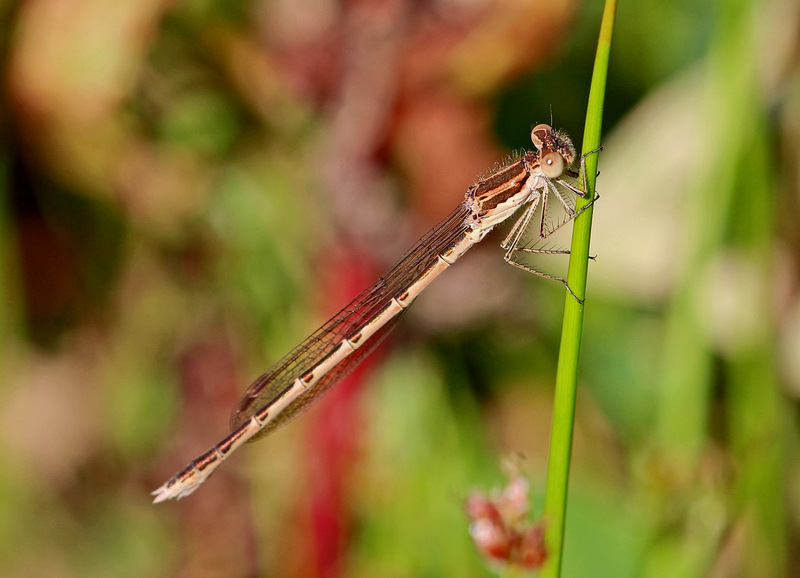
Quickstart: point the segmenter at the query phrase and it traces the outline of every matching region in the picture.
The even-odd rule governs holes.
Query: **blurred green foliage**
[[[245,448],[196,494],[178,503],[151,506],[148,492],[226,433],[228,413],[247,384],[357,293],[457,204],[468,186],[511,149],[524,148],[531,125],[550,120],[576,137],[581,132],[601,2],[218,2],[33,2],[8,2],[2,11],[3,103],[0,226],[0,573],[15,576],[201,575],[490,576],[470,541],[462,502],[471,490],[503,486],[502,458],[523,451],[533,493],[532,516],[540,515],[563,289],[504,266],[495,234],[429,288],[366,367],[312,411],[259,444]],[[564,567],[565,576],[787,576],[798,563],[798,479],[796,399],[800,388],[800,309],[797,296],[800,93],[796,1],[674,2],[650,0],[619,5],[609,83],[590,272]]]

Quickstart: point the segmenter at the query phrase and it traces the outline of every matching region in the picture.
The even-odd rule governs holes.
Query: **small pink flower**
[[[470,520],[469,532],[479,552],[494,568],[503,569],[508,566],[529,570],[541,568],[548,557],[544,542],[544,525],[541,521],[534,523],[526,518],[529,508],[529,483],[514,467],[509,482],[500,494],[490,497],[480,492],[475,492],[468,497],[465,504],[465,510]]]

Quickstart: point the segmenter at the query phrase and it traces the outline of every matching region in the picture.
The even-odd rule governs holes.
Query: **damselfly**
[[[575,159],[575,150],[569,138],[544,123],[533,128],[531,135],[536,151],[526,153],[469,188],[462,203],[453,213],[427,234],[396,264],[383,276],[253,383],[232,412],[230,434],[187,466],[153,493],[155,503],[192,494],[240,445],[270,433],[312,405],[368,355],[396,324],[401,315],[428,284],[483,238],[497,225],[507,220],[524,206],[524,211],[502,244],[507,262],[526,270],[567,284],[564,279],[543,273],[516,260],[520,252],[546,253],[561,252],[520,245],[523,234],[534,214],[539,214],[538,238],[545,238],[582,211],[576,211],[567,191],[583,197],[585,192],[562,177],[579,177],[569,168]],[[563,208],[566,218],[555,221],[549,216],[548,205],[552,195]],[[585,184],[585,156],[580,161],[581,175]]]

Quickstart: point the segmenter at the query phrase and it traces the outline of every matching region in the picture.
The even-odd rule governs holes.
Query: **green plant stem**
[[[550,558],[541,575],[555,577],[561,573],[571,452],[577,382],[577,373],[583,322],[583,316],[593,207],[589,207],[575,219],[567,281],[572,291],[581,302],[566,293],[562,332],[556,381],[553,422],[551,436],[544,510],[546,529],[546,544]],[[588,104],[582,151],[584,155],[600,146],[601,123],[611,42],[616,11],[616,0],[607,0],[604,8]],[[586,205],[594,196],[595,180],[598,158],[595,153],[586,157],[584,190],[588,192],[577,204],[577,210]]]

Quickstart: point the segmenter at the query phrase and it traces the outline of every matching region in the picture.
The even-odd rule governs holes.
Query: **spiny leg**
[[[568,216],[568,217],[564,222],[570,221],[574,218],[576,214],[575,209],[568,204],[562,196],[558,190],[558,189],[553,183],[548,181],[547,185],[552,191],[561,204]],[[554,228],[551,232],[552,233],[563,225],[563,224]]]
[[[547,203],[549,195],[548,191],[550,184],[549,180],[544,182],[546,186],[542,189],[541,196],[541,202],[542,206],[539,227],[539,238],[543,239],[550,235],[554,231],[546,231],[546,223],[548,211],[548,207]]]
[[[587,179],[586,172],[586,158],[593,154],[599,153],[603,148],[602,146],[586,153],[580,157],[580,164],[579,173],[570,169],[565,170],[565,173],[572,178],[579,179],[586,186]],[[560,178],[553,179],[554,180],[580,197],[585,197],[586,191]]]
[[[519,247],[518,244],[521,234],[515,238],[515,243],[508,247],[504,255],[504,260],[508,263],[527,272],[535,274],[541,277],[562,283],[573,298],[581,305],[585,300],[578,298],[572,290],[568,283],[564,278],[556,276],[537,270],[514,259],[514,255],[518,252],[557,255],[569,255],[570,251],[566,249],[561,250],[549,249],[540,249],[523,247]]]
[[[560,277],[554,276],[535,269],[512,259],[510,250],[504,256],[504,260],[508,263],[527,272],[535,274],[544,278],[562,283],[573,298],[580,304],[582,304],[584,300],[579,299],[574,293],[565,279]],[[553,251],[550,253],[569,254],[568,250],[562,251]]]
[[[587,182],[586,178],[585,165],[586,158],[593,154],[598,154],[603,150],[603,146],[601,145],[596,148],[582,155],[581,156],[580,163],[581,171],[583,179],[583,183]]]
[[[600,197],[596,192],[594,198],[584,206],[577,210],[569,205],[553,183],[553,181],[569,190],[584,199],[586,195],[586,191],[561,178],[556,178],[546,184],[553,192],[561,204],[568,216],[563,222],[555,226],[542,237],[552,234],[571,221],[593,204]],[[589,155],[598,153],[603,147],[598,148],[588,152],[581,156],[580,161],[580,173],[570,170],[565,171],[569,176],[576,179],[581,178],[583,183],[586,184],[586,159]]]
[[[591,206],[600,198],[599,194],[595,194],[595,197],[585,205],[579,209],[567,211],[569,217],[549,231],[546,235],[551,235],[568,223],[572,221]],[[561,184],[560,180],[556,181]]]
[[[504,260],[508,263],[527,272],[535,274],[547,279],[557,281],[563,284],[573,298],[580,303],[584,302],[578,298],[571,289],[565,279],[539,271],[518,261],[514,260],[513,255],[518,252],[528,252],[548,254],[569,254],[569,250],[560,250],[538,249],[519,247],[518,245],[523,233],[535,210],[540,199],[536,199],[517,222],[512,229],[513,239],[511,243],[506,242],[511,238],[511,234],[506,238],[501,246],[506,249],[504,256]],[[546,207],[546,192],[541,199],[543,206],[540,228],[544,227],[544,215]]]
[[[553,229],[549,234],[553,233],[575,218],[595,203],[600,197],[599,193],[595,192],[594,198],[581,208],[577,210],[568,207],[561,195],[553,185],[557,197],[561,202],[565,210],[570,217]],[[598,153],[602,150],[602,146],[588,152],[581,156],[580,165],[580,174],[570,170],[566,172],[572,177],[576,178],[580,177],[584,185],[587,181],[586,174],[586,159],[589,155]],[[584,199],[587,191],[579,188],[560,178],[553,180]]]
[[[521,217],[516,221],[511,230],[501,244],[501,248],[506,249],[517,246],[524,232],[527,227],[532,216],[536,210],[541,197],[538,194],[528,206]]]
[[[590,207],[601,197],[597,193],[593,200],[589,202],[578,210],[573,211],[567,219],[549,231],[540,231],[540,239],[544,239],[553,234],[586,210]],[[519,246],[515,243],[513,248],[513,252],[535,253],[546,254],[569,254],[569,250],[562,250],[540,249]],[[542,229],[544,226],[545,215],[543,210],[542,215]],[[508,248],[504,243],[501,248]],[[594,260],[594,257],[589,258]],[[522,236],[519,234],[518,238]]]

